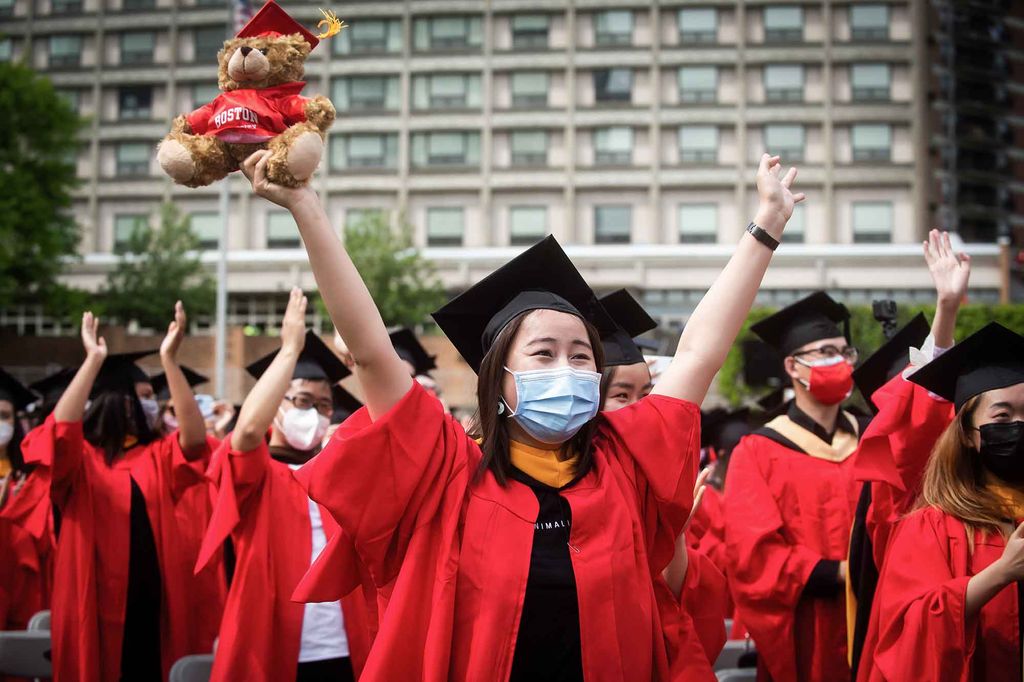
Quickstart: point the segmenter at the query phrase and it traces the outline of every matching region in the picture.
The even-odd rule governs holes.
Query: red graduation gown
[[[725,529],[723,505],[723,493],[712,486],[707,486],[700,505],[687,532],[688,543],[690,548],[701,553],[716,567],[723,577],[727,576],[729,571],[729,561],[725,541]],[[740,620],[727,585],[723,595],[724,601],[725,617],[733,619],[732,630],[728,639],[745,639],[747,632]]]
[[[1006,544],[1000,535],[975,533],[973,555],[968,549],[966,530],[962,522],[935,508],[926,508],[915,512],[898,523],[894,531],[875,597],[871,624],[877,631],[877,643],[873,652],[865,651],[857,680],[902,682],[906,680],[926,680],[930,682],[1018,682],[1022,677],[1017,584],[1007,586],[983,607],[976,618],[968,622],[964,614],[967,584],[970,578],[1000,557]]]
[[[244,679],[248,682],[284,682],[295,679],[300,650],[304,605],[291,600],[294,589],[309,568],[312,549],[312,534],[307,495],[287,465],[272,459],[265,442],[250,452],[232,451],[228,437],[215,452],[207,475],[216,487],[215,507],[197,564],[199,571],[218,553],[228,537],[232,538],[237,562],[220,628],[211,682]],[[361,584],[357,566],[353,566],[353,573],[338,579],[351,578],[342,607],[351,661],[358,677],[372,641],[371,617],[362,590],[352,591]],[[321,510],[325,534],[329,540],[338,534],[338,527],[329,514]]]
[[[756,433],[743,438],[732,453],[726,480],[724,515],[730,571],[727,576],[740,618],[759,648],[759,679],[779,682],[802,681],[830,681],[848,678],[845,599],[840,589],[834,597],[808,597],[802,594],[817,563],[823,559],[839,561],[846,559],[857,490],[852,475],[852,456],[838,463],[796,451]]]
[[[210,510],[209,494],[202,473],[205,458],[189,463],[180,449],[176,433],[128,450],[111,466],[106,465],[103,452],[84,440],[81,422],[58,423],[52,417],[28,434],[26,452],[51,471],[50,495],[62,514],[54,575],[52,632],[55,680],[94,682],[119,679],[129,565],[131,479],[137,484],[146,501],[146,509],[156,545],[161,573],[161,658],[165,676],[176,659],[189,654],[210,652],[223,606],[224,581],[219,566],[212,566],[198,577],[191,573]],[[211,438],[208,447],[217,446]]]
[[[7,501],[0,513],[0,577],[0,592],[7,591],[7,598],[0,596],[0,629],[23,630],[33,614],[50,607],[53,572],[53,551],[52,518],[49,494],[49,471],[44,467],[39,467],[32,472]]]
[[[296,593],[299,598],[314,600],[336,597],[327,581],[350,560],[353,544],[387,603],[362,680],[489,681],[509,678],[528,574],[538,503],[531,489],[513,480],[501,487],[489,472],[475,476],[482,456],[479,447],[427,392],[415,383],[390,411],[373,422],[364,408],[346,421],[323,452],[298,472],[311,497],[328,509],[349,536],[332,540]],[[671,558],[675,542],[690,508],[699,441],[699,409],[691,403],[653,395],[630,407],[600,415],[593,470],[562,494],[572,509],[571,543],[580,551],[570,553],[578,590],[583,672],[587,681],[714,680],[691,621],[659,574]]]
[[[730,615],[729,606],[731,602],[725,577],[708,557],[698,550],[688,548],[689,558],[688,568],[680,596],[682,606],[691,617],[696,632],[709,663],[713,666],[724,646],[727,639],[724,624],[725,619]]]

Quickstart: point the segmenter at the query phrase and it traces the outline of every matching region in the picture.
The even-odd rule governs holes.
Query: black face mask
[[[1011,423],[991,423],[979,427],[980,437],[980,455],[983,466],[994,475],[1006,482],[1012,484],[1024,483],[1024,422],[1016,421]]]

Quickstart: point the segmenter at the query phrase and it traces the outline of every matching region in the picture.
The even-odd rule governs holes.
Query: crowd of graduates
[[[437,310],[433,319],[478,377],[476,416],[460,421],[448,412],[429,373],[434,362],[409,330],[388,330],[312,189],[275,186],[266,180],[267,152],[256,152],[242,167],[256,194],[292,212],[336,333],[333,349],[305,327],[307,299],[292,290],[280,329],[280,348],[246,368],[257,382],[237,411],[192,394],[199,377],[176,360],[188,321],[179,303],[160,349],[138,353],[111,353],[91,312],[82,316],[83,362],[27,388],[0,370],[0,630],[24,630],[35,613],[50,609],[53,679],[86,682],[166,680],[176,660],[212,653],[212,680],[482,680],[625,681],[710,680],[727,638],[748,641],[759,681],[1021,680],[1024,647],[1024,338],[994,323],[966,339],[954,339],[957,311],[968,293],[970,261],[936,230],[923,245],[923,261],[936,287],[934,320],[917,317],[868,358],[859,358],[846,307],[819,291],[759,322],[752,331],[780,355],[789,386],[762,410],[699,409],[742,326],[800,195],[777,157],[762,156],[756,178],[760,205],[730,260],[692,313],[668,362],[652,364],[634,339],[656,324],[626,290],[598,298],[551,236],[530,248]],[[150,377],[137,363],[157,354],[163,374]],[[843,409],[859,390],[871,414]],[[338,384],[354,373],[361,401]]]

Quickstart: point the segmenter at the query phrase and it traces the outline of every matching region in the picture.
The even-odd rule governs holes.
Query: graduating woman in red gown
[[[160,411],[147,376],[133,362],[148,352],[108,356],[105,342],[97,336],[98,321],[89,312],[83,316],[82,337],[87,357],[45,423],[27,435],[25,454],[49,470],[50,496],[59,513],[52,618],[54,678],[60,681],[164,680],[171,665],[180,656],[211,651],[220,617],[224,587],[219,565],[194,578],[192,571],[209,513],[209,496],[203,472],[211,447],[199,409],[175,358],[185,329],[185,314],[179,303],[159,353],[182,426],[179,431],[163,436],[154,430]]]
[[[672,362],[650,396],[627,408],[595,418],[600,406],[601,334],[613,325],[585,282],[552,238],[547,238],[449,303],[433,316],[478,375],[479,420],[474,439],[413,380],[392,347],[380,315],[311,188],[277,188],[266,181],[267,155],[258,152],[244,164],[257,192],[291,210],[300,229],[322,297],[354,360],[367,405],[343,424],[324,451],[298,472],[311,497],[329,510],[346,534],[335,537],[315,564],[297,595],[312,602],[339,598],[331,575],[346,569],[354,551],[367,566],[386,604],[362,678],[368,680],[625,680],[714,679],[690,621],[660,577],[690,510],[699,442],[698,407],[748,311],[794,203],[804,198],[789,191],[796,170],[783,175],[775,157],[763,156],[756,178],[762,204],[750,233],[743,235],[732,259],[691,317]]]
[[[871,628],[877,638],[864,651],[858,680],[1008,681],[1021,679],[1022,580],[1024,576],[1024,434],[1024,339],[994,322],[916,372],[909,380],[954,403],[956,416],[937,442],[925,471],[919,508],[898,523],[890,538],[874,601]]]

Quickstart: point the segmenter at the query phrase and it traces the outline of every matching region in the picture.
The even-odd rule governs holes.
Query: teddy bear
[[[164,172],[177,183],[191,187],[206,186],[238,169],[243,160],[257,150],[268,149],[272,153],[267,163],[267,177],[273,183],[294,187],[306,184],[318,165],[323,152],[325,134],[335,119],[335,109],[327,98],[320,95],[310,98],[301,96],[305,61],[320,39],[334,35],[345,26],[333,13],[321,10],[325,17],[317,26],[328,25],[322,35],[314,35],[290,16],[273,0],[269,0],[235,37],[226,41],[218,54],[220,95],[208,104],[190,113],[176,116],[169,132],[159,145],[156,156]]]

